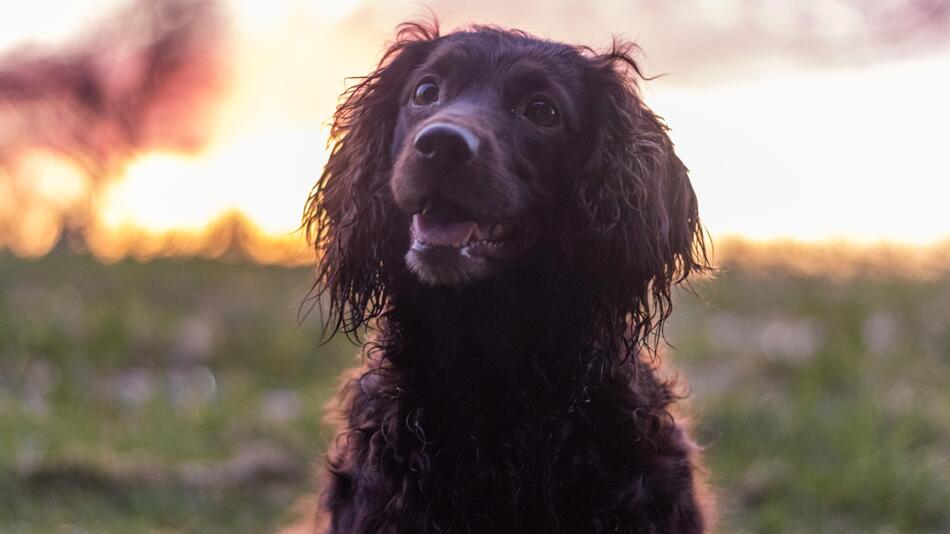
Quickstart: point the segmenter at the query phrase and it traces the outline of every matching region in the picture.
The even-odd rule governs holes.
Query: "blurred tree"
[[[227,34],[220,6],[211,0],[141,0],[105,19],[90,34],[56,49],[24,47],[0,57],[0,190],[7,199],[0,207],[0,237],[20,234],[27,213],[41,213],[40,219],[58,219],[73,227],[84,221],[98,185],[119,174],[123,166],[135,154],[151,150],[198,151],[209,139],[216,99],[225,87],[227,70],[224,46]],[[49,202],[37,191],[52,166],[41,164],[48,160],[73,168],[85,183],[77,188],[84,193],[68,202]]]

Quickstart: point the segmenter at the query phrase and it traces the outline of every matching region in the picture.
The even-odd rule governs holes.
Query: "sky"
[[[690,169],[704,223],[714,237],[737,236],[753,239],[888,241],[923,245],[950,239],[950,217],[946,205],[950,187],[946,128],[950,121],[950,9],[940,11],[940,2],[876,0],[685,0],[681,2],[607,0],[594,3],[569,0],[513,2],[489,0],[474,5],[456,0],[437,0],[426,5],[441,18],[444,30],[476,22],[520,28],[553,40],[604,47],[614,34],[636,41],[644,51],[640,61],[647,73],[665,75],[643,85],[644,100],[668,122],[678,153]],[[200,229],[227,212],[242,212],[268,235],[288,236],[298,227],[303,204],[326,159],[327,122],[348,77],[370,72],[397,22],[427,13],[422,3],[375,0],[312,1],[298,0],[235,0],[225,3],[229,33],[230,84],[220,96],[207,144],[187,153],[159,149],[137,152],[97,194],[96,222],[105,232],[137,227],[152,232]],[[4,7],[0,23],[0,53],[30,43],[42,47],[67,46],[124,3],[113,0],[56,1],[34,0]],[[33,168],[39,184],[51,180],[53,190],[66,191],[73,168],[60,159],[43,156]]]

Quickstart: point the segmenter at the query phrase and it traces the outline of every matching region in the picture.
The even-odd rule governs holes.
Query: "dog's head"
[[[388,49],[378,69],[348,91],[334,118],[331,157],[306,206],[305,224],[319,252],[318,283],[329,293],[339,327],[352,330],[382,310],[397,277],[412,276],[422,286],[464,286],[528,271],[560,272],[560,280],[573,280],[616,301],[617,313],[650,313],[650,296],[668,301],[670,286],[706,264],[696,201],[685,167],[675,155],[664,124],[642,103],[636,91],[639,72],[629,53],[633,45],[619,43],[605,53],[533,38],[523,33],[481,26],[439,37],[437,29],[414,23],[402,26],[395,43]]]

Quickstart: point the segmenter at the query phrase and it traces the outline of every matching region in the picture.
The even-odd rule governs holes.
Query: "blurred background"
[[[949,532],[950,526],[950,171],[947,162],[950,115],[950,4],[942,0],[608,0],[592,3],[574,0],[393,2],[381,0],[82,0],[33,0],[0,6],[0,532],[267,532],[291,522],[293,505],[314,488],[310,470],[329,437],[319,418],[340,370],[356,363],[357,348],[339,337],[322,346],[320,318],[306,315],[312,255],[298,229],[304,201],[327,157],[328,120],[349,78],[371,71],[398,22],[435,12],[445,31],[472,23],[494,23],[558,40],[604,48],[616,34],[638,42],[645,73],[664,76],[643,84],[644,99],[670,123],[678,152],[690,168],[703,219],[714,240],[718,275],[679,295],[665,354],[690,384],[689,407],[720,498],[723,532]]]

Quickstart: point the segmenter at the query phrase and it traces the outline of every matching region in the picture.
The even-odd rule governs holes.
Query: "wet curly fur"
[[[607,53],[538,39],[521,32],[478,26],[441,36],[433,23],[406,23],[376,69],[347,91],[334,117],[332,155],[308,202],[305,224],[318,252],[316,293],[325,304],[330,331],[354,334],[369,325],[373,333],[363,349],[363,365],[346,376],[334,412],[340,430],[327,457],[317,531],[335,534],[428,533],[693,533],[709,529],[708,498],[702,496],[697,451],[671,410],[678,397],[672,383],[659,377],[656,352],[671,305],[671,287],[708,267],[695,195],[662,121],[641,102],[636,85],[641,75],[631,55],[634,45],[617,41]],[[529,68],[561,85],[563,126],[557,130],[514,132],[523,122],[504,123],[492,136],[497,160],[511,166],[516,184],[526,200],[522,208],[540,231],[529,249],[485,276],[442,284],[425,283],[406,263],[411,215],[394,200],[393,185],[396,162],[414,123],[406,118],[412,83],[433,55],[464,53],[467,79],[488,86],[507,73]],[[461,118],[465,121],[515,121],[521,118],[487,110]],[[506,199],[486,195],[488,205]]]

